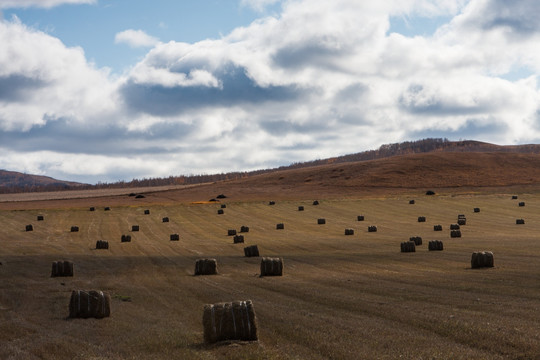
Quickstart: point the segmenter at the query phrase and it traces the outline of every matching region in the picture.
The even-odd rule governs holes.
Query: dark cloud
[[[8,76],[0,77],[0,101],[5,101],[16,102],[28,100],[28,95],[33,91],[41,88],[47,85],[44,81],[37,79],[20,75],[14,74]]]
[[[319,39],[311,39],[311,42],[291,45],[278,49],[272,59],[276,66],[288,69],[302,69],[308,67],[319,67],[331,70],[338,70],[338,66],[335,65],[335,61],[349,53],[350,51],[327,46],[325,46],[324,41],[316,41]]]
[[[486,3],[486,7],[476,14],[475,18],[470,20],[473,26],[475,22],[480,25],[483,30],[490,30],[495,28],[504,27],[512,29],[512,32],[522,35],[528,35],[540,31],[540,7],[537,0],[491,0]]]
[[[246,75],[246,70],[240,67],[228,66],[223,68],[214,75],[219,79],[222,85],[221,87],[192,86],[170,88],[159,85],[138,84],[129,80],[120,90],[126,105],[132,112],[140,112],[160,116],[170,116],[179,114],[187,110],[201,108],[221,106],[230,107],[245,104],[260,104],[272,101],[280,102],[296,100],[306,92],[293,86],[273,86],[263,87],[258,85]]]
[[[436,138],[449,138],[453,140],[464,139],[472,139],[477,140],[488,139],[495,139],[502,134],[506,133],[510,130],[507,124],[494,121],[490,121],[486,123],[486,121],[472,118],[466,121],[465,124],[459,127],[455,130],[450,130],[446,129],[442,130],[436,129],[426,129],[407,133],[406,138],[409,139]]]

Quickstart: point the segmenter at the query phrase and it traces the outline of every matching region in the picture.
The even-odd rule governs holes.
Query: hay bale
[[[122,243],[127,242],[131,242],[131,235],[122,235],[121,237],[121,241]]]
[[[259,257],[259,253],[258,246],[256,245],[250,245],[252,246],[245,247],[244,250],[245,257]]]
[[[204,342],[211,344],[221,341],[241,340],[242,341],[258,341],[257,328],[257,322],[251,299],[244,301],[236,301],[228,303],[208,304],[204,305],[203,316]]]
[[[109,317],[111,312],[111,300],[110,295],[101,291],[97,291],[93,290],[89,291],[81,290],[73,290],[71,296],[69,307],[69,318],[99,318]]]
[[[493,253],[490,251],[483,251],[479,252],[473,252],[472,256],[471,257],[471,268],[493,267],[494,267],[494,260]]]
[[[222,209],[218,209],[217,214],[220,215],[224,214],[224,210]]]
[[[164,217],[163,219],[162,217],[162,222],[164,223],[169,222],[169,218],[168,217]]]
[[[451,238],[460,238],[461,236],[461,231],[459,230],[451,230],[450,234]]]
[[[44,220],[44,216],[42,215],[38,215],[37,217],[37,221],[43,221]]]
[[[426,222],[426,217],[422,216],[419,216],[418,218],[418,222]]]
[[[458,214],[458,219],[462,218],[466,218],[464,214]]]
[[[364,221],[365,219],[364,215],[358,215],[357,217],[357,221]]]
[[[320,218],[317,220],[317,224],[321,225],[322,224],[326,224],[326,220],[324,218]]]
[[[518,198],[518,196],[516,195],[514,195],[510,198],[513,200],[519,199]]]
[[[409,200],[409,204],[415,204],[415,200]]]
[[[151,214],[150,213],[150,211],[151,210],[148,209],[144,210],[144,214],[147,215]]]
[[[227,196],[223,194],[220,194],[215,198],[219,199],[223,199],[227,198]]]
[[[349,236],[350,235],[354,235],[354,229],[345,229],[345,235]]]
[[[139,194],[135,196],[135,199],[138,199],[145,198],[145,196],[141,194]]]
[[[223,209],[227,208],[227,205],[226,204],[222,204],[221,203],[220,208]]]
[[[319,201],[317,200],[316,199],[313,203],[314,207],[315,206],[319,205]]]
[[[89,210],[90,211],[92,212],[95,211],[95,207],[90,207]]]
[[[276,229],[284,229],[284,225],[283,223],[280,223],[276,224]]]
[[[431,195],[435,195],[435,192],[431,190],[427,190],[429,191],[426,191],[426,195],[431,196]]]
[[[70,230],[72,232],[79,232],[79,227],[77,226],[72,226]]]
[[[28,225],[25,226],[25,231],[33,231],[33,225],[30,224]]]
[[[235,244],[238,243],[244,243],[244,236],[242,235],[235,235],[233,239],[233,241]]]
[[[475,208],[473,209],[474,213],[479,213],[480,212],[480,208]]]
[[[52,264],[51,277],[72,277],[74,273],[73,270],[73,262],[69,261],[54,261]]]
[[[516,219],[516,224],[525,224],[525,223],[524,219]]]
[[[461,226],[466,225],[466,219],[464,218],[459,218],[457,222],[459,226],[460,225]]]
[[[241,226],[240,231],[241,233],[245,233],[249,232],[249,227],[247,226]]]
[[[217,263],[216,259],[204,258],[205,259],[200,259],[196,260],[195,267],[195,271],[194,275],[216,275],[217,273]]]
[[[180,239],[179,234],[170,234],[170,241],[179,241]]]
[[[368,232],[377,232],[377,226],[369,226],[368,228]]]
[[[275,205],[275,201],[270,201],[268,205]]]
[[[422,237],[418,236],[412,236],[414,237],[410,237],[409,241],[414,242],[416,246],[422,245]]]
[[[299,206],[298,209],[298,211],[304,211],[304,206]]]
[[[434,225],[434,231],[442,231],[443,229],[442,225],[438,224],[439,225]]]
[[[518,206],[520,207],[524,207],[525,206],[525,202],[519,202]]]
[[[443,251],[443,242],[439,240],[433,240],[428,242],[428,250],[431,251]]]
[[[109,211],[112,209],[110,207],[106,207],[105,206],[104,211]]]
[[[283,272],[283,262],[282,258],[263,257],[261,260],[260,269],[260,276],[282,276]]]
[[[139,225],[132,225],[131,231],[134,232],[138,232],[140,230]]]
[[[458,224],[451,224],[450,226],[450,230],[458,230],[460,229],[460,225]]]
[[[109,249],[109,245],[108,241],[102,240],[98,240],[96,243],[96,249]]]
[[[401,242],[400,248],[401,246],[401,252],[415,252],[416,250],[416,246],[414,242],[412,241],[408,241],[404,242]]]
[[[127,196],[132,197],[134,197],[138,194],[132,193],[131,193]]]
[[[230,229],[227,231],[227,235],[229,236],[233,236],[237,234],[237,231],[234,229]]]

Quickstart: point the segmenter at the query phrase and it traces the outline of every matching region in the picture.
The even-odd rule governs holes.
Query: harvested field
[[[519,208],[510,199],[514,190],[498,194],[443,195],[440,191],[415,203],[414,212],[429,214],[430,223],[452,224],[458,212],[470,216],[475,205],[483,209],[462,230],[464,237],[451,239],[448,232],[434,234],[432,224],[411,221],[410,194],[353,199],[326,199],[317,207],[310,208],[310,217],[297,210],[299,200],[281,200],[272,207],[265,201],[235,201],[229,197],[228,216],[216,216],[216,204],[173,204],[115,205],[112,212],[88,212],[89,202],[79,207],[0,211],[0,344],[0,359],[22,359],[223,359],[533,359],[540,353],[540,307],[540,241],[540,193],[518,193],[528,206]],[[201,317],[204,305],[237,300],[251,298],[257,314],[259,342],[249,343],[205,345]],[[71,290],[97,288],[111,295],[111,316],[103,319],[67,319]],[[224,229],[238,228],[242,224],[250,224],[248,245],[257,244],[263,256],[284,258],[287,269],[281,277],[259,277],[261,258],[249,258],[225,236]],[[426,246],[419,246],[414,256],[403,256],[398,247],[405,234],[415,234],[426,240],[444,240],[444,251],[429,251]],[[96,239],[117,239],[136,222],[141,230],[129,246],[112,246],[109,251],[95,251]],[[78,265],[75,278],[50,278],[51,262],[66,257]],[[366,214],[380,231],[369,235],[343,236],[343,229],[356,226],[358,213]],[[471,253],[487,248],[498,256],[494,268],[471,270]],[[193,276],[193,265],[198,258],[215,258],[219,264],[219,276]],[[22,231],[39,214],[45,215],[47,226],[35,226],[32,232]],[[515,227],[515,217],[527,218],[527,226]],[[169,234],[180,233],[182,242],[169,242]],[[286,220],[287,231],[275,231],[276,224]],[[66,231],[73,223],[81,226],[79,234]],[[313,219],[325,218],[328,224],[321,228]],[[143,209],[150,209],[152,216],[142,216]],[[170,222],[162,223],[163,216],[169,216]]]

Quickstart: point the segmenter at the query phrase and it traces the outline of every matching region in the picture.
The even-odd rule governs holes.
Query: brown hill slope
[[[13,187],[21,189],[21,191],[31,191],[33,187],[47,187],[51,190],[58,189],[58,190],[70,187],[75,187],[82,184],[74,182],[64,181],[45,176],[27,174],[18,172],[4,170],[0,170],[0,187]]]

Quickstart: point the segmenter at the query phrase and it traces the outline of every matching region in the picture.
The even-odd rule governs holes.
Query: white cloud
[[[283,0],[241,0],[241,6],[247,6],[252,8],[257,11],[263,11],[267,6],[272,5],[281,1]]]
[[[65,4],[93,4],[97,2],[97,0],[0,0],[0,8],[17,8],[38,7],[49,8]]]
[[[124,43],[134,48],[139,47],[151,47],[156,45],[159,43],[159,39],[156,38],[147,34],[141,30],[137,30],[129,29],[124,31],[120,32],[115,35],[115,43]]]

